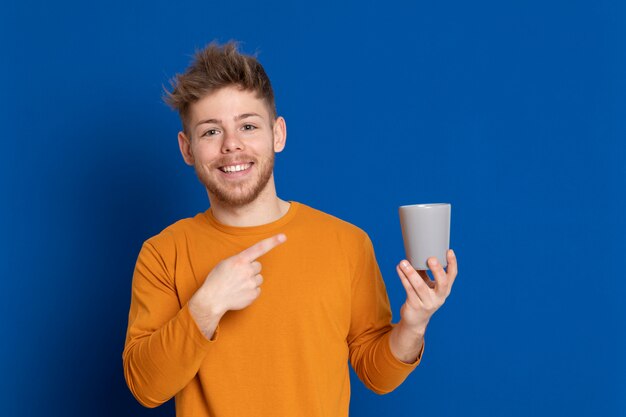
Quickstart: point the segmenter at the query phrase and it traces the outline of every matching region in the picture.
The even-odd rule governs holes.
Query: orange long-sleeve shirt
[[[292,202],[288,213],[273,223],[253,227],[232,227],[221,224],[213,217],[210,209],[193,217],[179,221],[145,242],[139,254],[133,278],[132,294],[126,343],[123,355],[124,372],[129,387],[139,402],[152,408],[175,396],[177,416],[256,417],[260,416],[341,417],[348,415],[350,392],[348,358],[359,377],[369,388],[378,393],[386,393],[398,386],[417,365],[401,363],[391,354],[388,337],[392,327],[389,303],[370,240],[363,231],[348,223],[299,203]],[[281,232],[287,234],[288,240],[260,258],[264,280],[261,296],[244,310],[227,312],[222,318],[212,341],[205,339],[188,311],[187,302],[217,263],[266,238]]]

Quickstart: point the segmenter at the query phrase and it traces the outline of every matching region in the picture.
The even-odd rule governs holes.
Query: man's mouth
[[[251,163],[246,163],[244,164],[238,164],[230,165],[219,167],[220,170],[225,173],[235,173],[245,171],[249,169],[253,164]]]

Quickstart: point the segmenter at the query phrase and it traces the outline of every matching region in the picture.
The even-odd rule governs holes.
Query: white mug
[[[416,270],[425,270],[429,269],[426,262],[428,258],[435,257],[445,269],[447,265],[447,252],[449,248],[450,232],[451,204],[445,203],[436,203],[434,204],[421,204],[401,206],[399,212],[403,238],[407,259]]]

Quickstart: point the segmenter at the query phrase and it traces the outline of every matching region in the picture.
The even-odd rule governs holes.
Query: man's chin
[[[209,195],[211,200],[215,199],[217,201],[221,204],[231,207],[240,207],[245,206],[253,202],[257,198],[261,191],[247,190],[239,192],[227,191],[216,188],[211,189],[207,187]]]
[[[255,201],[268,185],[271,177],[272,171],[267,172],[262,170],[268,174],[253,178],[249,178],[245,180],[224,182],[221,178],[218,177],[208,181],[201,179],[201,181],[207,190],[211,202],[215,202],[233,208],[245,206]]]

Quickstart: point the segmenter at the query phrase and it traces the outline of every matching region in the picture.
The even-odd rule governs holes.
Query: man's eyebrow
[[[196,126],[196,127],[201,125],[202,124],[207,124],[212,123],[217,124],[221,124],[221,120],[217,119],[205,119],[207,120],[202,120],[197,123]]]
[[[249,112],[251,113],[246,113],[239,115],[234,118],[235,121],[239,121],[250,117],[262,117],[261,115],[253,112]],[[208,124],[212,123],[217,124],[222,124],[221,120],[217,119],[205,119],[207,120],[202,120],[197,123],[196,127],[201,125],[202,124]]]
[[[255,116],[258,117],[262,117],[262,116],[256,113],[252,112],[250,113],[246,113],[236,116],[235,119],[237,121],[247,118]]]

